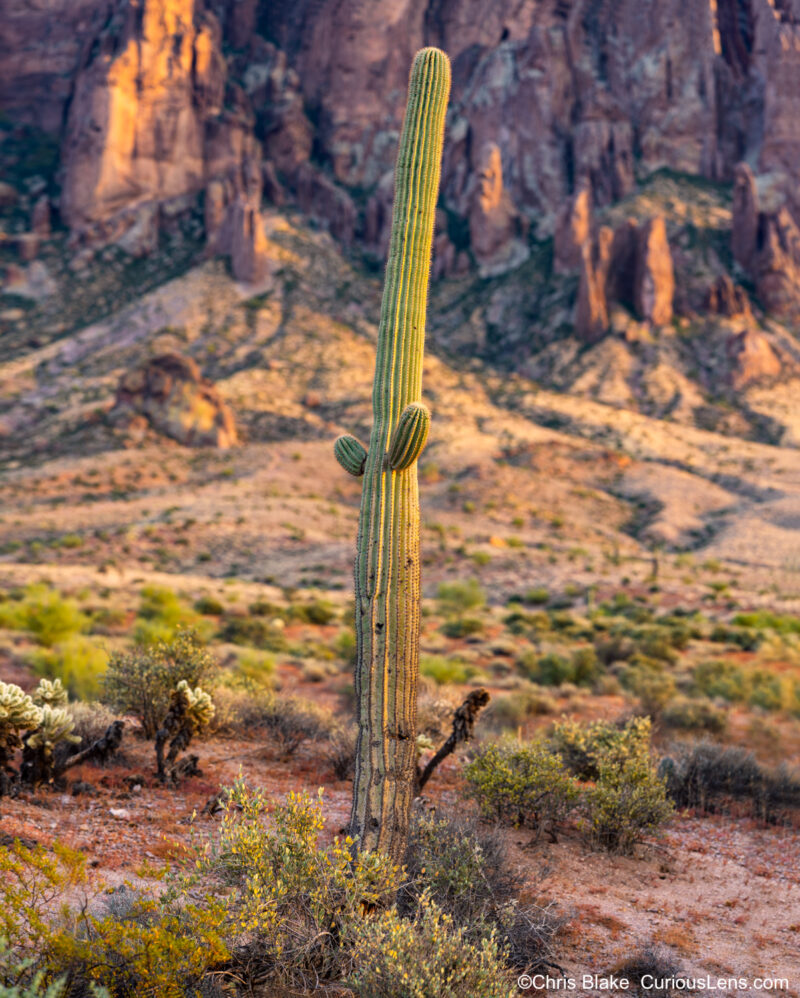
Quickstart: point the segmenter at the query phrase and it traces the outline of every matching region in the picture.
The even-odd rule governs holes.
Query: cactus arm
[[[430,425],[430,411],[422,403],[412,403],[403,410],[391,440],[387,457],[389,466],[392,470],[399,471],[405,470],[418,459],[427,441]]]
[[[334,453],[339,464],[351,475],[355,477],[363,477],[367,454],[367,450],[357,438],[349,434],[338,436],[334,444]]]
[[[415,779],[416,692],[419,655],[419,601],[420,591],[418,482],[415,460],[423,444],[427,423],[418,409],[404,421],[416,429],[409,439],[395,435],[405,409],[420,402],[428,278],[450,76],[448,56],[430,47],[417,54],[410,74],[408,102],[400,141],[395,178],[395,202],[379,329],[373,395],[373,424],[365,462],[355,570],[357,655],[355,678],[358,730],[351,829],[362,849],[383,851],[398,862],[402,862]],[[391,467],[387,458],[395,441],[399,467]]]

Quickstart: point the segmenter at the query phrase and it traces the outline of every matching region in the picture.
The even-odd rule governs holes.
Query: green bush
[[[557,709],[557,701],[546,691],[540,687],[530,684],[515,690],[511,693],[493,697],[487,712],[489,722],[500,728],[517,727],[531,717],[555,713]]]
[[[486,602],[486,594],[476,579],[470,579],[464,582],[442,583],[438,586],[437,597],[441,611],[445,615],[460,616],[471,610],[475,610],[484,606]]]
[[[372,920],[355,923],[351,935],[355,969],[348,982],[358,995],[367,998],[460,998],[468,994],[484,998],[511,998],[518,993],[514,978],[505,961],[505,954],[495,935],[490,934],[477,943],[468,942],[465,930],[455,926],[451,917],[441,911],[438,905],[426,896],[421,899],[413,918],[402,918],[394,909]]]
[[[649,756],[651,732],[650,718],[633,718],[623,725],[603,720],[583,724],[569,719],[554,724],[548,740],[549,747],[560,756],[569,771],[581,780],[599,780],[599,764],[601,759],[610,753],[614,755]]]
[[[72,697],[82,700],[89,700],[97,697],[100,691],[108,662],[108,655],[102,648],[88,637],[72,636],[62,641],[52,648],[37,649],[30,654],[29,661],[38,675],[52,679],[59,678]]]
[[[221,616],[224,612],[224,608],[221,602],[213,596],[203,595],[196,600],[194,604],[194,610],[198,613],[204,616]]]
[[[441,631],[448,637],[456,639],[461,638],[480,633],[484,628],[483,622],[478,617],[463,616],[446,621],[441,627]]]
[[[771,630],[781,634],[800,634],[800,618],[788,615],[779,615],[765,609],[751,612],[737,614],[733,619],[733,624],[740,627],[749,628],[759,631],[766,630]]]
[[[433,655],[422,655],[420,659],[420,674],[434,680],[439,686],[450,683],[463,684],[467,682],[476,674],[476,670],[457,659]]]
[[[650,747],[650,719],[635,718],[625,727],[622,738],[613,738],[592,752],[597,776],[595,783],[587,789],[583,797],[581,827],[592,843],[611,852],[629,854],[646,833],[658,829],[673,813],[673,804],[667,797],[665,780],[658,775]]]
[[[118,712],[133,715],[141,722],[145,738],[154,737],[169,708],[171,693],[181,680],[186,680],[191,688],[201,685],[205,688],[213,687],[218,668],[216,660],[194,631],[180,631],[173,640],[148,646],[140,646],[129,652],[115,652],[110,657],[103,685],[103,700]]]
[[[735,645],[745,651],[755,651],[761,643],[761,638],[757,631],[748,628],[727,627],[721,624],[715,626],[710,635],[710,641],[717,643]]]
[[[549,591],[544,587],[538,587],[527,591],[524,597],[524,602],[531,605],[543,605],[547,604],[550,598]]]
[[[228,795],[218,840],[197,843],[197,879],[208,888],[224,889],[232,933],[240,942],[232,971],[246,980],[258,980],[262,993],[271,993],[275,986],[301,991],[339,980],[351,969],[358,928],[364,912],[379,910],[391,902],[399,885],[400,872],[379,853],[355,852],[351,838],[337,839],[324,848],[318,840],[324,828],[320,798],[314,802],[305,794],[289,794],[285,802],[275,806],[263,790],[248,788],[240,777]]]
[[[82,613],[74,600],[64,598],[55,590],[43,584],[32,584],[25,588],[19,599],[0,602],[0,627],[16,630],[24,630],[30,633],[40,645],[49,648],[89,629],[90,619]]]
[[[700,700],[687,697],[676,697],[665,706],[661,715],[661,720],[666,727],[676,729],[690,731],[705,731],[718,734],[726,730],[728,720],[726,712],[706,700]]]
[[[280,652],[287,650],[288,643],[283,633],[282,629],[260,617],[252,617],[232,616],[224,619],[218,635],[220,640],[239,645],[254,647],[265,651]]]
[[[474,817],[457,814],[434,814],[416,808],[411,817],[405,866],[406,881],[398,900],[398,909],[405,914],[415,912],[422,896],[426,895],[464,931],[468,942],[478,943],[494,929],[513,966],[528,971],[552,964],[554,938],[568,919],[553,902],[537,903],[518,899],[526,883],[509,857],[507,837],[501,829],[487,825]]]
[[[479,749],[474,759],[465,767],[464,775],[468,785],[468,794],[476,800],[483,816],[514,826],[524,825],[540,833],[547,832],[554,840],[557,829],[575,805],[579,790],[575,782],[566,771],[560,758],[540,742],[529,743],[489,744]]]

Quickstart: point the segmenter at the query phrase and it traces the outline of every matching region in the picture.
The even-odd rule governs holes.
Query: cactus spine
[[[450,77],[449,59],[443,52],[429,47],[416,54],[410,76],[408,101],[396,165],[393,221],[379,328],[373,396],[373,424],[363,466],[363,480],[355,574],[357,653],[355,680],[358,730],[351,829],[363,850],[380,850],[399,862],[403,859],[415,779],[420,577],[417,460],[427,437],[430,415],[420,401],[428,279]],[[350,474],[359,473],[361,455],[352,441],[339,439],[336,456]]]

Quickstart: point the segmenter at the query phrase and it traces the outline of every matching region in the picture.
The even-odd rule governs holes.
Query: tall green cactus
[[[336,440],[336,457],[350,474],[364,476],[355,569],[357,656],[355,679],[358,721],[358,734],[351,827],[361,849],[382,851],[400,862],[404,854],[415,776],[420,577],[417,460],[427,440],[430,414],[420,401],[428,279],[450,78],[449,59],[440,49],[426,48],[416,54],[410,76],[408,100],[396,167],[394,213],[379,329],[373,395],[373,422],[368,449],[349,434]]]

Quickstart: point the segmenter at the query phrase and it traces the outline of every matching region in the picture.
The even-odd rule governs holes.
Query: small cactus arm
[[[450,78],[449,58],[440,50],[426,47],[416,55],[410,75],[408,100],[396,164],[393,220],[380,319],[373,396],[373,426],[366,451],[352,436],[337,439],[335,455],[349,473],[363,476],[355,575],[357,654],[355,677],[358,728],[351,829],[362,850],[383,852],[399,863],[403,859],[416,774],[416,708],[419,653],[420,572],[417,461],[427,438],[431,415],[420,402],[428,280]]]

